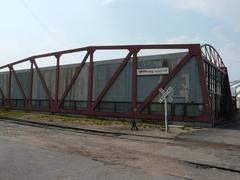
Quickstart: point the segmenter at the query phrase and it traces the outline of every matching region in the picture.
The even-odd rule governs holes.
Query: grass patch
[[[0,110],[0,116],[4,116],[9,117],[23,119],[37,121],[53,122],[57,122],[61,123],[61,122],[69,124],[79,125],[86,126],[116,126],[125,128],[130,129],[131,125],[130,121],[126,120],[109,118],[99,117],[81,117],[74,115],[62,114],[58,114],[38,113],[33,113],[20,111],[16,111]],[[139,129],[164,129],[164,123],[160,122],[153,122],[146,120],[141,120],[136,122]]]
[[[19,118],[27,114],[26,112],[14,111],[4,110],[0,110],[0,116],[7,116],[8,117]]]

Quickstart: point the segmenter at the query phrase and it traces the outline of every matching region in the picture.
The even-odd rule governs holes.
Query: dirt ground
[[[214,132],[210,129],[206,129],[195,131],[174,133],[167,138],[162,138],[139,137],[123,135],[123,136],[106,135],[79,133],[54,129],[49,129],[18,125],[10,123],[1,122],[0,127],[0,138],[1,138],[41,148],[52,149],[61,152],[89,157],[95,161],[103,162],[105,164],[113,166],[120,165],[143,171],[151,177],[161,177],[161,175],[169,175],[178,179],[239,179],[240,175],[240,145],[234,142],[239,141],[240,131],[225,129]],[[214,137],[209,140],[201,134],[205,134]],[[219,138],[226,138],[226,141],[218,141]],[[224,137],[220,135],[222,130]],[[153,135],[158,134],[153,131]],[[159,137],[163,132],[159,132]]]

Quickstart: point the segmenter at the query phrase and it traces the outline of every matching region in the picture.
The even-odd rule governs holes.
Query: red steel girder
[[[0,88],[0,93],[2,97],[4,100],[5,102],[7,98],[5,96],[3,92],[2,88]]]
[[[137,53],[140,51],[138,50],[133,52],[132,65],[132,107],[131,109],[134,114],[137,112],[137,70],[138,60]]]
[[[49,101],[53,102],[53,99],[47,86],[46,81],[45,81],[43,76],[35,60],[36,59],[31,59],[31,61],[34,65],[37,73],[42,85],[47,96]]]
[[[32,106],[32,100],[33,86],[33,77],[34,73],[33,66],[33,62],[31,62],[30,72],[29,75],[30,73],[29,78],[29,83],[30,81],[29,86],[29,98],[28,96],[29,101],[30,102],[28,102],[30,107],[29,108],[33,107]]]
[[[197,44],[156,44],[158,45],[154,44],[153,45],[149,44],[150,45],[124,45],[106,46],[91,46],[80,48],[73,49],[61,51],[57,51],[55,52],[49,53],[33,56],[17,61],[0,67],[0,69],[8,68],[11,64],[11,66],[22,63],[28,61],[30,60],[28,59],[34,59],[47,57],[52,56],[74,53],[84,51],[103,50],[128,50],[133,51],[136,49],[159,49],[187,49],[189,50],[190,48],[195,46]]]
[[[202,55],[201,53],[201,49],[199,44],[164,44],[162,45],[129,45],[107,46],[92,46],[49,53],[34,56],[0,67],[1,69],[21,63],[25,62],[30,60],[31,64],[30,79],[30,83],[29,102],[33,101],[32,100],[33,76],[33,65],[34,65],[48,99],[52,102],[53,107],[43,111],[68,112],[82,114],[103,115],[134,118],[159,118],[159,115],[147,115],[142,113],[147,106],[157,94],[160,87],[166,86],[182,67],[193,57],[197,58],[199,74],[200,74],[201,91],[203,95],[204,107],[204,113],[192,119],[198,119],[200,118],[205,119],[209,118],[209,114],[211,114],[209,104],[208,93],[205,81],[205,76],[202,56],[204,56],[204,60],[208,60],[220,68],[220,70],[224,70],[224,65],[220,56],[212,46],[208,45],[202,45]],[[137,108],[137,74],[138,54],[139,50],[146,50],[149,49],[187,49],[189,52],[166,78],[159,84],[153,90],[140,106],[141,107]],[[125,113],[109,112],[101,112],[95,111],[96,107],[101,103],[103,98],[107,93],[121,72],[130,60],[132,56],[132,103],[131,110]],[[123,61],[119,66],[98,96],[93,105],[93,68],[94,52],[97,50],[128,50],[129,52]],[[87,109],[69,110],[62,109],[60,105],[62,104],[78,77],[89,56],[90,58],[88,73],[88,82]],[[87,51],[86,55],[80,64],[70,81],[59,100],[59,91],[60,61],[60,57],[64,54],[73,53]],[[48,57],[50,56],[55,56],[57,60],[56,67],[55,97],[53,98],[50,93],[49,89],[46,84],[44,77],[39,69],[35,60],[38,58]],[[11,77],[13,73],[14,78],[16,74],[11,68],[9,72],[8,91],[8,100],[11,100]],[[31,105],[30,109],[35,110]],[[204,53],[204,48],[207,51]],[[178,119],[178,116],[173,118]]]
[[[74,83],[77,79],[87,59],[90,54],[90,53],[88,50],[87,52],[79,67],[78,67],[71,80],[69,84],[69,86],[68,84],[63,94],[60,99],[58,106],[58,107],[62,104],[63,100],[64,100],[70,91]]]
[[[21,93],[23,97],[25,102],[26,102],[26,105],[28,103],[28,99],[27,96],[26,96],[21,83],[13,67],[11,66],[8,68],[11,70],[16,81]]]
[[[91,112],[92,111],[92,107],[93,91],[93,73],[94,69],[92,68],[94,68],[93,61],[93,56],[94,52],[93,50],[90,54],[89,70],[88,73],[88,108]]]
[[[204,107],[203,112],[204,119],[212,119],[212,116],[210,108],[210,101],[208,93],[208,90],[206,82],[206,78],[204,68],[204,61],[202,56],[200,47],[195,49],[195,57],[197,61],[198,67],[199,78],[201,89],[203,100]],[[214,124],[213,125],[214,127]]]
[[[57,108],[58,104],[59,94],[59,84],[60,70],[60,59],[61,55],[57,55],[55,56],[56,58],[56,75],[55,90],[55,104],[54,106],[56,106],[53,108]]]
[[[96,99],[94,106],[93,104],[93,109],[95,109],[99,104],[108,91],[111,87],[119,75],[122,71],[129,61],[132,55],[132,52],[129,52],[123,61],[118,67],[114,74],[113,74],[111,78],[105,86],[99,95]]]
[[[207,60],[211,62],[217,66],[218,67],[224,69],[225,67],[225,66],[221,57],[217,51],[214,47],[208,44],[205,44],[201,46],[202,52],[202,54],[206,59]]]
[[[8,82],[8,105],[10,106],[11,93],[11,89],[12,75],[12,71],[13,70],[9,69],[9,73]]]
[[[181,69],[190,59],[192,56],[191,52],[188,52],[187,54],[180,62],[172,71],[169,75],[160,82],[154,89],[146,98],[139,108],[138,107],[138,112],[140,113],[144,111],[144,110],[151,101],[156,97],[159,92],[159,88],[164,88],[167,84]]]

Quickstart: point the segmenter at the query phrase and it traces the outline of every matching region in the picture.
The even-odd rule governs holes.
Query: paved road
[[[240,130],[240,116],[239,114],[237,118],[236,116],[237,119],[233,122],[222,126],[221,128],[224,129],[236,130]]]
[[[199,162],[205,164],[216,165],[220,167],[232,168],[240,170],[240,146],[235,143],[240,138],[232,137],[231,130],[226,130],[226,136],[221,137],[221,131],[212,131],[215,129],[207,129],[180,135],[194,140],[187,141],[183,140],[147,139],[126,137],[104,136],[99,136],[88,134],[76,133],[54,129],[41,128],[19,125],[0,121],[0,180],[64,180],[80,180],[108,179],[111,180],[126,179],[132,180],[137,179],[141,180],[148,179],[171,179],[206,179],[229,179],[239,180],[239,173],[217,168],[208,168],[185,162]],[[231,137],[230,142],[233,144],[227,145],[225,141],[227,137]],[[210,141],[205,144],[206,134],[210,136]],[[215,143],[219,139],[225,139],[222,143]],[[196,138],[201,139],[198,142]]]
[[[20,143],[11,139],[12,134],[6,131],[4,136],[0,135],[0,180],[95,180],[93,179],[102,180],[141,180],[150,179],[154,180],[161,179],[182,179],[177,177],[162,174],[161,176],[154,176],[141,170],[140,169],[122,165],[108,163],[95,160],[90,157],[81,155],[77,153],[71,152],[63,152],[53,148],[43,147],[33,145],[29,145],[27,141]],[[15,126],[4,122],[4,126],[8,125],[11,127]],[[19,126],[16,125],[16,133],[17,133]],[[0,126],[3,125],[3,123],[0,123]]]
[[[117,165],[105,164],[80,155],[70,154],[54,151],[53,150],[37,148],[32,146],[15,142],[0,138],[0,180],[61,180],[65,179],[78,180],[78,179],[85,180],[95,180],[93,179],[103,180],[107,179],[112,180],[124,179],[128,180],[133,179],[133,180],[144,179],[159,179],[156,177],[150,177],[145,173],[139,170]],[[162,175],[162,178],[167,179],[176,179],[166,175]]]
[[[240,145],[240,116],[239,119],[233,122],[220,126],[221,127],[203,129],[198,131],[187,133],[180,134],[179,137],[189,139],[205,141],[205,142],[220,143],[232,145]]]

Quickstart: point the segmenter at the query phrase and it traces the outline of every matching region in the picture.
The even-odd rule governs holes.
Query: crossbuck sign
[[[160,88],[159,91],[162,95],[159,100],[160,103],[164,102],[165,104],[165,131],[168,132],[168,127],[167,112],[167,101],[172,102],[173,102],[173,99],[171,95],[173,91],[173,88],[170,86],[165,92],[164,89]]]

